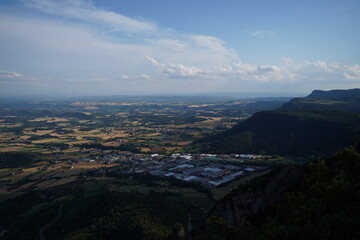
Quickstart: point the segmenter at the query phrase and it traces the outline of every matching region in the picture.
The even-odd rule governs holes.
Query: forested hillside
[[[308,109],[317,110],[329,110],[344,111],[356,113],[360,113],[360,89],[352,89],[348,90],[337,90],[325,91],[315,90],[308,96],[304,98],[295,98],[283,105],[280,109],[285,110],[304,110]]]
[[[204,152],[243,153],[281,154],[285,155],[300,154],[322,154],[332,154],[336,151],[349,145],[355,140],[357,134],[360,130],[360,119],[357,113],[357,107],[360,111],[360,104],[357,104],[360,98],[360,90],[348,90],[350,95],[345,98],[347,92],[343,89],[340,93],[336,92],[336,101],[333,92],[318,94],[316,91],[308,97],[299,99],[295,99],[286,104],[278,110],[274,111],[266,111],[255,113],[252,117],[224,132],[198,141],[201,147]]]
[[[296,190],[285,194],[277,204],[275,204],[269,215],[262,218],[263,223],[258,219],[259,224],[255,224],[240,228],[230,227],[226,221],[222,218],[210,217],[207,222],[207,230],[202,239],[220,240],[245,239],[272,239],[276,240],[287,239],[360,239],[360,234],[359,230],[360,224],[360,156],[358,144],[354,147],[351,147],[337,153],[334,157],[327,159],[320,159],[308,165],[307,173]],[[258,189],[265,188],[258,185]],[[264,186],[268,183],[261,183]],[[250,214],[247,218],[251,218]]]

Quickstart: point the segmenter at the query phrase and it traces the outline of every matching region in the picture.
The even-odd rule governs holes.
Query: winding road
[[[40,240],[43,240],[47,239],[45,237],[45,232],[46,228],[47,228],[61,217],[63,209],[63,204],[61,204],[58,209],[58,212],[57,217],[50,222],[45,225],[41,228],[39,232],[40,238]]]
[[[188,212],[188,240],[191,240],[192,239],[191,235],[192,227],[192,216],[190,212]]]

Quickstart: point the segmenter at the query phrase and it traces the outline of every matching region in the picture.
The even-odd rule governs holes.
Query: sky
[[[179,1],[159,0],[57,0],[0,0],[0,96],[29,96],[33,95],[60,96],[143,94],[184,94],[242,92],[258,92],[266,94],[274,92],[294,94],[309,93],[316,88],[322,90],[360,88],[360,0],[319,0],[315,1],[275,0],[183,0]]]

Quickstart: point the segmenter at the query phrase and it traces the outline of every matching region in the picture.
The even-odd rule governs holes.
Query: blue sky
[[[360,2],[347,0],[285,1],[195,0],[172,1],[158,0],[149,1],[71,0],[58,1],[50,0],[1,0],[0,5],[0,95],[101,95],[124,94],[172,94],[216,92],[272,92],[307,93],[314,89],[360,88]]]

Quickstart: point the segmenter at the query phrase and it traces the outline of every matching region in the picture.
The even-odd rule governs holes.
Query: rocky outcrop
[[[217,217],[222,218],[232,227],[240,227],[254,225],[261,222],[269,208],[278,201],[285,191],[287,191],[295,187],[303,177],[305,173],[305,169],[301,167],[289,166],[290,167],[285,167],[275,170],[267,175],[253,181],[246,185],[242,186],[234,190],[228,195],[217,203],[213,211],[213,215]]]

